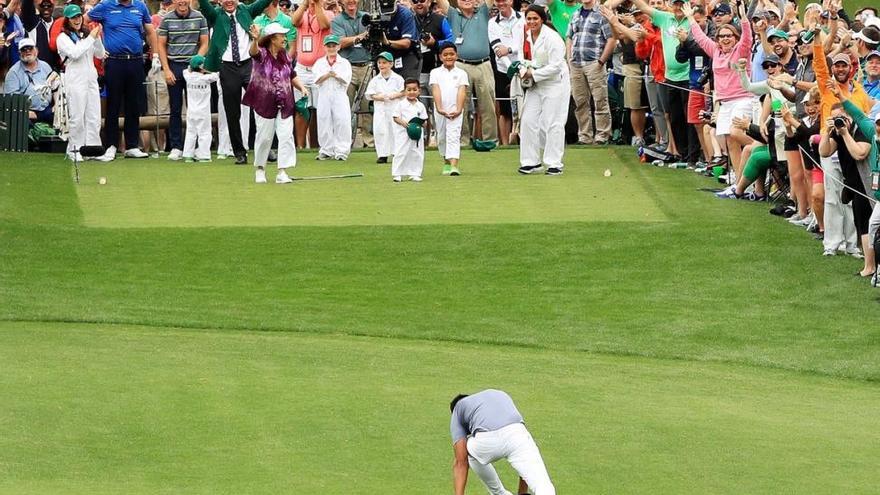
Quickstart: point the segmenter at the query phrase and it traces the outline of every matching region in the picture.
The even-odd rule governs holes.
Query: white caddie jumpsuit
[[[203,73],[185,69],[182,74],[186,82],[187,105],[185,141],[182,156],[186,158],[194,158],[204,160],[211,159],[212,125],[210,102],[211,98],[211,84],[219,81],[219,73]]]
[[[559,34],[546,26],[542,27],[537,39],[532,39],[531,30],[525,35],[531,45],[533,86],[525,91],[520,130],[520,166],[536,166],[542,163],[551,168],[562,168],[565,142],[565,126],[567,119],[571,91],[568,66],[565,57],[566,51],[564,42]]]
[[[466,72],[458,67],[447,69],[442,65],[431,70],[429,78],[429,84],[433,93],[433,87],[438,87],[440,93],[439,101],[434,100],[434,115],[437,134],[438,150],[445,160],[460,158],[461,138],[463,121],[466,110],[461,112],[456,118],[450,119],[438,113],[438,109],[449,111],[456,107],[458,95],[460,88],[469,86],[469,80]],[[467,100],[464,105],[467,107]]]
[[[347,88],[351,81],[352,75],[351,65],[344,57],[337,55],[334,64],[330,64],[326,56],[319,58],[311,68],[316,80],[328,73],[333,71],[339,79],[330,77],[318,84],[318,92],[315,105],[318,115],[317,127],[320,150],[319,154],[337,158],[347,158],[351,149],[352,115],[347,93]]]
[[[424,133],[418,141],[412,140],[409,136],[405,127],[393,122],[394,142],[394,156],[392,162],[392,176],[422,177],[424,162],[424,147],[425,137]],[[423,103],[417,100],[413,102],[405,99],[397,101],[392,115],[398,117],[405,122],[409,122],[413,117],[418,117],[426,121],[428,116],[427,111]]]
[[[373,101],[374,108],[373,113],[373,133],[376,152],[378,157],[390,157],[394,152],[395,146],[393,129],[396,124],[392,120],[393,112],[397,105],[403,99],[396,99],[388,101],[379,101],[373,100],[373,95],[380,94],[387,96],[393,94],[402,92],[404,88],[404,78],[390,70],[390,75],[386,79],[381,73],[372,78],[367,87],[365,94],[366,99]]]
[[[77,151],[80,147],[88,145],[101,146],[100,130],[101,126],[100,98],[97,72],[93,61],[94,57],[103,58],[106,53],[101,39],[88,36],[74,40],[66,33],[62,32],[57,39],[58,53],[65,66],[63,80],[67,99],[69,136],[67,149],[69,153]]]

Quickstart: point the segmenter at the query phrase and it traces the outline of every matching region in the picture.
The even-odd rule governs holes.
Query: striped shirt
[[[600,13],[597,6],[592,9],[586,9],[582,7],[571,17],[566,38],[572,41],[572,62],[578,64],[588,62],[599,61],[608,39],[612,38],[612,31],[609,23]]]
[[[167,57],[169,61],[188,62],[197,53],[200,35],[208,35],[207,21],[200,12],[190,9],[188,16],[181,16],[175,11],[168,12],[163,18],[161,24],[157,30],[158,37],[167,37]]]

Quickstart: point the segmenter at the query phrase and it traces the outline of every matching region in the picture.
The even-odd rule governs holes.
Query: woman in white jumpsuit
[[[67,152],[70,159],[80,161],[82,157],[78,156],[80,147],[89,145],[101,146],[100,134],[101,120],[100,98],[97,72],[93,61],[94,57],[104,58],[105,52],[101,39],[101,25],[97,23],[91,32],[84,29],[82,10],[77,5],[69,4],[64,9],[63,28],[57,39],[58,52],[65,68],[63,79],[67,102],[69,134]]]
[[[547,167],[547,175],[562,175],[565,138],[565,129],[571,92],[565,44],[562,38],[549,22],[545,9],[533,3],[526,11],[526,41],[530,47],[530,57],[520,72],[524,86],[532,85],[525,92],[520,128],[520,173],[529,174],[541,171],[543,162]]]

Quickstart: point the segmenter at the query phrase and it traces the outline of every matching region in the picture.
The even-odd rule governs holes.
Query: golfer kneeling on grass
[[[505,457],[519,475],[519,493],[527,493],[528,487],[532,488],[534,495],[555,495],[555,490],[535,442],[525,426],[521,415],[508,394],[499,390],[489,389],[472,395],[458,395],[452,401],[450,407],[452,413],[450,427],[453,442],[454,458],[453,471],[455,495],[464,495],[469,467],[475,471],[492,495],[512,495],[504,487],[491,463]]]

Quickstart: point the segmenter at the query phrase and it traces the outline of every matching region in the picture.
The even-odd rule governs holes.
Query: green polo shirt
[[[676,34],[677,29],[683,29],[689,32],[689,22],[686,17],[681,20],[676,20],[674,14],[654,9],[652,16],[652,22],[662,32],[662,41],[664,53],[664,60],[666,67],[665,72],[665,76],[667,80],[676,82],[689,81],[689,62],[680,63],[676,59],[675,54],[680,42]]]
[[[558,33],[566,40],[567,36],[570,20],[581,7],[581,3],[579,1],[570,6],[565,3],[564,0],[555,0],[549,5],[548,10],[550,14],[553,26],[556,27]]]
[[[297,31],[293,25],[290,17],[282,12],[278,11],[274,19],[270,19],[266,13],[264,13],[256,17],[253,22],[259,27],[261,32],[271,23],[276,23],[289,30],[286,35],[285,49],[290,49],[291,44],[295,42]]]
[[[356,36],[368,29],[363,25],[362,20],[366,13],[363,11],[357,11],[354,18],[350,17],[348,13],[344,11],[339,15],[335,16],[331,22],[331,26],[332,34],[339,36],[340,38]],[[338,53],[351,63],[362,63],[370,61],[370,52],[361,44],[357,44],[340,50]]]

